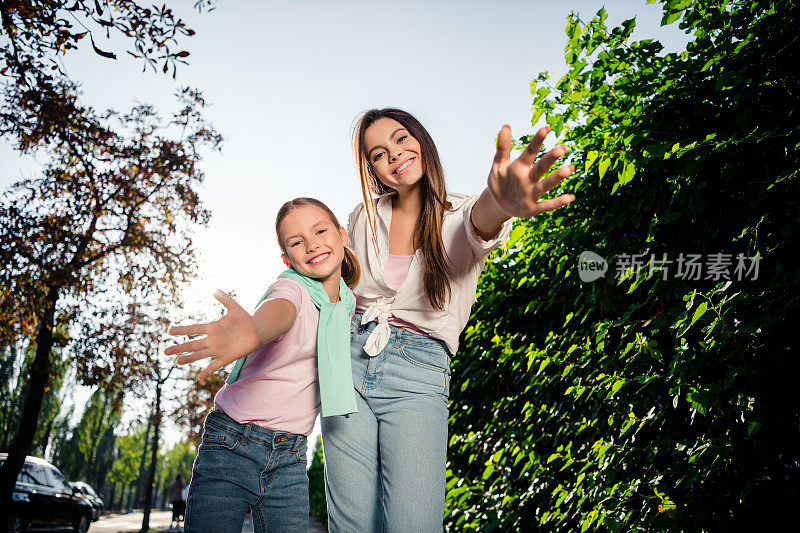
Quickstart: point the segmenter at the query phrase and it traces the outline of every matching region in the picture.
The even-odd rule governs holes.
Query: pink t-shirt
[[[317,336],[319,320],[319,313],[306,289],[293,280],[279,278],[274,284],[267,300],[284,299],[293,303],[298,312],[295,321],[286,333],[256,350],[241,369],[238,380],[232,384],[225,385],[215,396],[214,405],[239,423],[251,423],[272,429],[298,434],[309,435],[321,406],[318,381],[317,358]]]

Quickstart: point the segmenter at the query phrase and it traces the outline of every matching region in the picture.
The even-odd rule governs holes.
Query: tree
[[[153,499],[153,487],[156,476],[156,470],[158,465],[157,454],[159,447],[159,439],[162,422],[162,415],[163,411],[162,402],[162,391],[164,385],[176,367],[173,365],[167,370],[163,370],[160,366],[156,368],[155,397],[153,408],[152,425],[154,430],[152,443],[150,447],[151,453],[150,467],[148,473],[147,482],[145,486],[145,498],[141,531],[145,533],[149,532],[149,523],[151,507]]]
[[[7,346],[0,367],[0,450],[6,450],[12,436],[17,430],[27,391],[23,384],[34,356],[34,351],[30,345],[26,346],[20,342]],[[53,366],[50,385],[43,395],[41,415],[41,422],[35,434],[32,449],[32,454],[44,456],[49,443],[51,433],[63,400],[63,395],[72,388],[64,383],[69,365],[69,360],[66,354],[61,348],[66,341],[66,335],[59,333],[53,352]]]
[[[791,521],[800,483],[800,413],[794,381],[800,367],[794,354],[797,341],[783,319],[798,314],[799,271],[792,252],[798,237],[800,130],[796,110],[800,84],[794,62],[800,51],[796,3],[753,0],[702,2],[665,0],[663,24],[678,23],[693,38],[684,52],[666,53],[654,39],[631,42],[634,19],[607,28],[605,9],[587,21],[574,13],[567,21],[566,74],[553,85],[544,74],[533,82],[534,123],[542,116],[571,148],[576,172],[566,185],[579,199],[562,212],[517,223],[506,249],[490,261],[479,285],[479,299],[452,368],[461,381],[452,391],[447,520],[449,530],[644,531],[778,530]],[[598,267],[595,281],[580,280],[580,263]],[[690,253],[701,256],[702,275],[687,272]]]
[[[116,440],[116,457],[108,475],[108,480],[115,485],[120,487],[121,493],[124,493],[124,488],[133,485],[140,477],[139,463],[143,456],[143,451],[147,437],[142,428],[139,428],[127,434],[119,436]],[[113,502],[109,502],[109,506],[113,505]]]
[[[219,373],[214,374],[200,383],[196,377],[201,369],[193,369],[189,368],[187,377],[188,389],[184,402],[180,403],[172,414],[178,423],[188,431],[187,438],[189,442],[198,442],[200,433],[206,416],[213,409],[215,396],[225,383],[225,377]]]
[[[175,286],[191,272],[192,258],[189,241],[178,237],[188,221],[204,223],[208,215],[198,204],[195,188],[203,176],[195,167],[200,146],[218,147],[221,138],[199,117],[203,102],[198,92],[183,90],[180,97],[185,107],[168,124],[186,133],[175,140],[165,135],[152,108],[137,105],[129,114],[98,113],[80,103],[77,88],[61,69],[58,59],[88,40],[98,55],[111,60],[117,56],[96,46],[100,33],[123,35],[132,42],[131,55],[164,72],[187,60],[188,52],[176,49],[178,37],[194,34],[168,7],[145,7],[132,0],[56,2],[23,0],[0,2],[0,77],[3,81],[0,102],[0,135],[16,144],[20,153],[46,149],[49,158],[42,177],[17,184],[4,195],[0,209],[0,255],[4,267],[0,275],[0,346],[30,339],[37,350],[29,371],[28,388],[20,426],[0,473],[0,515],[6,516],[14,481],[31,444],[51,368],[50,356],[55,323],[75,324],[78,314],[85,319],[93,303],[85,300],[112,285],[142,284],[144,292],[152,293]],[[109,372],[100,364],[90,366],[84,380]],[[114,349],[108,352],[115,362],[125,363],[125,355]],[[110,323],[96,316],[94,326],[110,328]],[[200,0],[194,5],[201,10],[212,5],[208,0]],[[126,310],[136,311],[135,302]],[[142,366],[133,364],[133,373]]]
[[[37,316],[36,353],[29,372],[29,387],[20,428],[11,447],[9,458],[0,470],[0,500],[8,501],[19,469],[30,446],[51,368],[52,331],[57,316],[70,318],[71,325],[93,335],[83,335],[81,344],[74,346],[79,378],[88,385],[113,376],[124,383],[142,370],[153,353],[140,336],[148,299],[170,298],[193,273],[194,256],[188,232],[190,224],[207,222],[208,212],[202,208],[196,190],[203,176],[197,165],[202,147],[218,148],[221,138],[199,115],[204,103],[200,93],[185,88],[178,95],[182,106],[165,125],[150,106],[140,105],[125,115],[112,112],[99,116],[85,109],[75,130],[51,141],[52,158],[46,165],[42,177],[17,183],[4,196],[0,205],[0,253],[4,265],[0,318],[9,321],[18,316]],[[117,304],[120,292],[130,298],[126,306]],[[100,307],[104,296],[114,295],[104,308]],[[27,127],[21,115],[14,115],[21,127]],[[166,132],[180,132],[179,138],[171,138]]]
[[[164,458],[161,467],[157,473],[157,481],[160,486],[166,488],[175,480],[176,475],[180,474],[187,485],[191,476],[193,463],[196,455],[196,448],[194,444],[190,442],[181,442],[176,444],[164,453]]]
[[[17,83],[33,87],[65,75],[57,58],[77,49],[86,37],[97,54],[107,59],[116,59],[116,53],[99,49],[94,38],[104,35],[107,39],[112,33],[124,36],[133,42],[128,54],[143,61],[144,65],[167,72],[171,66],[174,74],[178,63],[185,63],[189,53],[184,50],[175,51],[179,36],[191,36],[195,33],[165,5],[161,7],[146,5],[130,0],[68,1],[15,0],[0,3],[0,73]],[[208,0],[198,0],[194,5],[200,10],[213,8],[213,3]]]

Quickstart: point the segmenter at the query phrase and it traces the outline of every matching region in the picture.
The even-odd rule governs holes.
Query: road
[[[100,520],[94,523],[90,526],[89,533],[103,533],[138,532],[141,526],[143,516],[141,510],[127,513],[112,513],[101,516]],[[171,511],[156,511],[151,513],[150,520],[150,529],[165,532],[178,532],[182,531],[182,523],[180,528],[169,529],[171,515]],[[309,527],[309,533],[323,533],[327,530],[315,522],[312,522]],[[242,533],[253,533],[253,526],[250,517],[246,517]]]

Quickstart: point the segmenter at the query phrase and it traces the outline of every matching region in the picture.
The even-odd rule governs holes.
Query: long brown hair
[[[453,208],[447,197],[443,170],[435,144],[424,126],[410,113],[394,108],[368,110],[361,116],[354,133],[354,149],[361,185],[362,195],[373,242],[377,250],[377,238],[375,230],[375,206],[372,195],[380,195],[392,190],[377,179],[369,160],[364,138],[367,128],[381,118],[389,118],[397,121],[419,142],[421,149],[421,160],[424,173],[421,179],[422,209],[416,225],[413,240],[415,248],[420,248],[424,258],[423,280],[425,292],[433,308],[442,309],[446,300],[450,295],[450,282],[454,277],[451,264],[445,250],[442,235],[444,212]]]
[[[277,214],[275,226],[277,239],[281,250],[283,254],[288,255],[284,242],[280,235],[280,225],[286,216],[295,208],[301,206],[313,206],[318,208],[325,212],[337,229],[341,227],[336,217],[329,207],[322,202],[316,199],[307,197],[300,197],[292,200],[288,201],[282,205]],[[344,258],[341,267],[341,277],[349,287],[355,286],[358,282],[360,278],[360,265],[352,249],[344,245]]]

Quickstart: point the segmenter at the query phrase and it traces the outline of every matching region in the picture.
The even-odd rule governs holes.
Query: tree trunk
[[[26,455],[30,452],[34,437],[42,404],[44,393],[50,379],[51,362],[50,357],[53,344],[53,327],[58,297],[58,290],[52,286],[48,291],[44,309],[39,320],[39,327],[36,338],[36,354],[28,373],[28,389],[17,432],[11,444],[7,459],[0,469],[0,517],[10,517],[10,505],[17,477],[24,464]],[[0,523],[0,532],[5,532],[9,523],[4,518]]]
[[[110,487],[110,493],[107,499],[108,504],[106,507],[107,511],[113,508],[115,494],[117,486],[117,484],[116,483],[112,483]]]
[[[47,428],[42,438],[42,442],[40,443],[43,457],[46,458],[47,454],[47,449],[49,442],[50,437],[55,420],[57,416],[57,412],[50,421],[47,426]]]
[[[4,407],[2,428],[0,428],[2,432],[2,441],[0,444],[0,449],[7,450],[8,438],[11,432],[12,426],[12,419],[17,396],[9,389],[8,404]],[[10,362],[16,363],[17,356],[16,343],[11,341],[8,346],[10,354]]]
[[[120,492],[119,501],[117,507],[118,510],[122,511],[124,508],[124,500],[126,491],[126,487],[124,485],[120,487]]]
[[[156,386],[156,397],[155,401],[153,426],[154,430],[153,439],[151,447],[151,461],[145,493],[145,504],[143,512],[143,517],[141,533],[147,533],[149,529],[149,523],[155,475],[161,414],[160,408],[161,390],[162,384],[160,376]]]
[[[152,422],[152,416],[147,418],[148,419],[144,441],[144,446],[140,462],[135,494],[135,503],[138,505],[141,499],[141,494],[144,482],[145,462],[149,445],[150,430]]]

